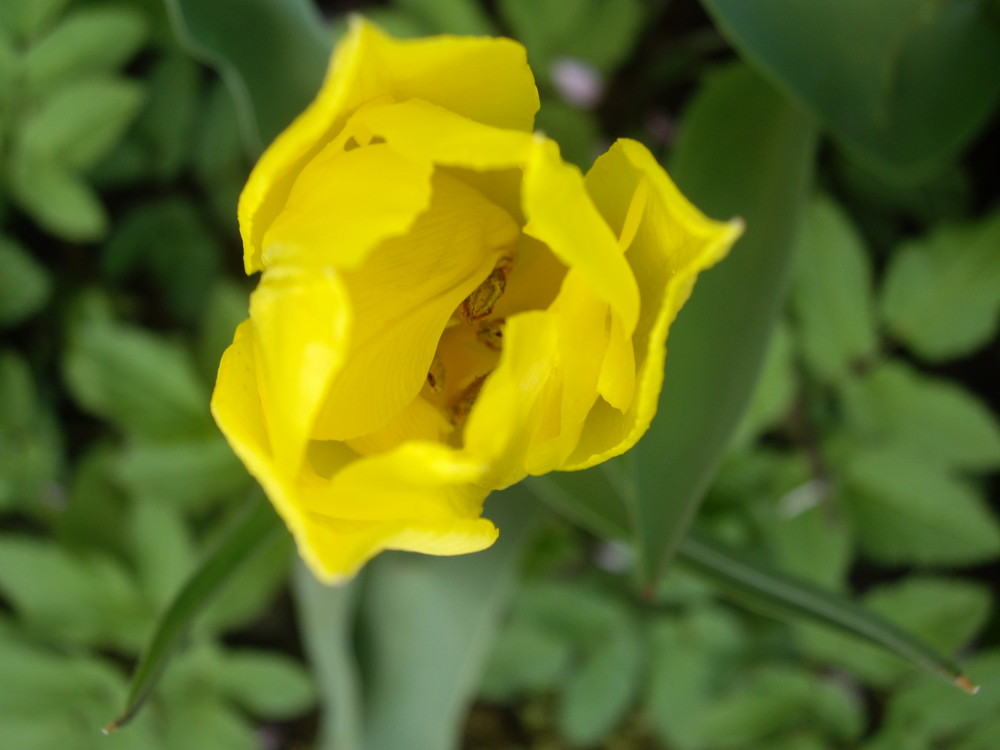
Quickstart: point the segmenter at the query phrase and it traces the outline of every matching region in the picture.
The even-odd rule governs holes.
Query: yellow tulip
[[[709,221],[682,196],[649,152],[637,142],[619,139],[584,176],[562,160],[556,143],[531,131],[539,97],[522,46],[508,39],[437,37],[412,41],[395,40],[358,19],[336,52],[317,100],[263,153],[242,194],[238,210],[247,272],[263,274],[250,300],[250,312],[222,359],[212,403],[213,415],[236,453],[262,485],[316,576],[327,582],[343,581],[384,548],[448,555],[478,551],[494,543],[498,529],[480,514],[486,494],[538,473],[586,468],[628,450],[651,424],[662,382],[667,330],[701,270],[721,259],[740,232],[739,224]]]

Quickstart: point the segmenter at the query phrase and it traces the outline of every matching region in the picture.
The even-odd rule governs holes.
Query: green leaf
[[[75,171],[83,171],[93,166],[115,146],[133,120],[143,99],[143,90],[137,83],[120,78],[104,76],[72,82],[54,91],[44,99],[23,124],[23,148],[33,154],[49,158]]]
[[[166,504],[142,500],[130,503],[128,516],[130,550],[145,600],[150,603],[150,610],[155,613],[163,611],[190,571],[196,557],[192,539],[186,524],[176,508]]]
[[[102,250],[102,264],[106,273],[115,279],[125,276],[136,267],[146,269],[157,282],[173,312],[180,320],[190,320],[202,312],[212,285],[219,273],[221,252],[217,240],[207,226],[200,212],[191,201],[175,197],[142,202],[118,223],[111,238]]]
[[[1000,210],[978,223],[961,226],[944,226],[927,236],[901,246],[891,259],[882,291],[881,310],[883,318],[891,333],[922,358],[934,362],[966,355],[978,349],[994,336],[1000,316],[1000,253],[995,252],[1000,242]]]
[[[63,17],[57,25],[28,50],[23,62],[23,73],[28,90],[34,95],[45,92],[62,83],[79,80],[94,73],[104,73],[116,70],[137,52],[146,37],[146,22],[144,16],[136,9],[121,5],[82,7]]]
[[[935,747],[954,749],[967,747],[955,738],[961,732],[976,728],[985,728],[1000,713],[1000,651],[993,647],[970,659],[968,664],[970,677],[983,688],[972,697],[948,689],[936,681],[924,680],[913,683],[890,696],[881,734],[890,736],[902,731],[924,738]],[[995,745],[996,735],[993,734],[993,745],[971,743],[972,747],[988,750]]]
[[[852,434],[863,440],[908,451],[929,462],[952,468],[984,471],[1000,467],[1000,427],[988,407],[969,392],[952,381],[923,375],[900,361],[890,361],[870,372],[857,382],[850,383],[842,391]]]
[[[367,685],[366,750],[444,750],[457,746],[461,725],[499,627],[501,615],[513,592],[520,548],[535,514],[535,506],[517,485],[503,493],[493,496],[486,513],[504,531],[495,546],[474,556],[455,558],[384,554],[369,564],[363,602],[364,621],[375,625],[365,630],[370,659],[363,673],[370,678]]]
[[[877,449],[858,446],[859,450],[849,457],[845,470],[846,485],[844,499],[853,518],[861,547],[871,559],[891,565],[906,564],[968,565],[989,560],[1000,552],[1000,525],[980,496],[973,488],[922,457],[892,448]]]
[[[228,224],[236,213],[238,197],[251,166],[240,140],[240,123],[232,97],[221,82],[217,82],[210,90],[196,137],[194,156],[194,171],[210,203],[218,222]]]
[[[208,3],[197,0],[166,0],[178,36],[194,55],[218,70],[235,100],[246,143],[251,155],[255,155],[303,110],[319,89],[331,47],[331,41],[315,5],[305,0],[218,0]]]
[[[215,434],[209,414],[207,389],[199,380],[186,350],[166,340],[138,328],[90,317],[79,321],[71,334],[64,362],[64,374],[71,393],[82,407],[111,421],[134,436],[152,439],[174,439]]]
[[[429,29],[428,33],[489,36],[495,35],[496,31],[481,4],[476,0],[395,0],[395,5],[401,9],[408,12],[425,23]]]
[[[26,537],[0,536],[0,589],[18,614],[31,628],[48,637],[76,644],[129,647],[135,644],[144,618],[139,592],[124,571],[108,557],[93,555],[74,555],[52,543]]]
[[[216,676],[221,690],[242,708],[255,716],[273,720],[288,720],[308,710],[315,703],[315,695],[311,681],[301,665],[289,657],[275,653],[245,650],[226,652],[217,669]]]
[[[582,60],[604,73],[612,72],[633,50],[649,14],[641,2],[634,0],[578,0],[572,4],[557,0],[502,0],[499,7],[503,18],[513,31],[513,35],[527,47],[532,65],[539,77],[550,75],[550,66],[559,56]]]
[[[725,261],[705,274],[671,330],[665,378],[657,417],[647,435],[631,453],[637,486],[634,520],[641,578],[651,582],[672,557],[717,467],[751,395],[773,324],[781,306],[794,235],[813,160],[815,132],[804,116],[747,69],[734,66],[710,78],[686,114],[674,156],[672,173],[683,191],[709,215],[726,218],[737,214],[745,218],[748,230]]]
[[[720,607],[708,605],[692,609],[682,616],[656,619],[650,630],[650,680],[646,706],[651,724],[668,745],[683,750],[700,747],[699,728],[700,717],[708,707],[717,688],[717,676],[734,657],[745,636],[736,618]]]
[[[531,623],[512,621],[503,628],[494,644],[480,688],[480,694],[495,702],[508,702],[528,694],[554,691],[569,668],[572,648],[568,641]]]
[[[70,0],[28,0],[24,2],[8,2],[0,3],[0,25],[23,38],[28,39],[35,37],[53,22]]]
[[[4,268],[0,279],[0,328],[14,326],[33,316],[48,302],[52,288],[52,279],[48,271],[40,264],[22,247],[14,241],[0,236],[0,268]]]
[[[760,0],[751,4],[738,0],[702,0],[719,27],[746,58],[782,88],[791,92],[847,145],[881,167],[905,174],[929,173],[959,153],[989,117],[1000,93],[1000,30],[990,19],[984,2],[929,3],[924,0],[899,0],[873,3],[868,0],[845,0],[835,3],[803,3],[796,0]]]
[[[958,579],[926,576],[912,576],[898,583],[876,587],[865,595],[863,602],[870,611],[894,623],[943,653],[952,653],[965,644],[980,630],[989,614],[991,604],[989,591],[982,586]],[[828,630],[809,627],[802,630],[803,648],[813,657],[840,665],[874,685],[887,687],[907,673],[906,665],[885,651],[846,635]]]
[[[209,293],[199,325],[198,337],[196,344],[198,363],[207,380],[214,380],[223,351],[232,343],[235,329],[248,315],[248,292],[246,288],[228,279],[220,278],[215,283]]]
[[[156,627],[133,675],[129,692],[122,714],[104,728],[104,733],[108,734],[122,727],[133,718],[148,696],[166,667],[175,647],[200,609],[258,548],[268,536],[281,526],[269,503],[261,499],[253,504],[231,531],[203,562],[178,593]]]
[[[593,113],[579,109],[558,100],[545,100],[536,118],[535,128],[558,142],[562,157],[585,170],[591,166],[599,154],[600,130],[597,120]]]
[[[132,496],[191,511],[206,510],[213,501],[228,497],[247,488],[249,481],[246,471],[220,434],[210,434],[202,438],[169,445],[134,442],[127,445],[117,463],[116,473],[122,484]]]
[[[204,124],[200,121],[202,116],[203,72],[201,66],[180,51],[166,55],[156,62],[149,75],[148,81],[149,89],[145,106],[139,114],[134,130],[135,136],[147,154],[150,172],[159,180],[166,181],[176,178],[190,155],[196,135],[193,128],[197,118],[199,129]],[[239,142],[231,144],[230,148],[240,149]]]
[[[59,499],[57,479],[62,462],[62,443],[57,424],[50,410],[38,401],[35,383],[27,363],[17,353],[0,350],[0,510],[18,508],[37,514]]]
[[[748,681],[724,697],[706,707],[698,723],[699,744],[720,750],[731,748],[740,750],[799,724],[810,714],[816,694],[816,682],[810,675],[802,670],[775,666],[757,670]]]
[[[840,596],[821,590],[807,583],[738,558],[702,538],[689,535],[682,543],[678,558],[684,565],[738,600],[764,612],[787,620],[802,619],[854,635],[877,645],[918,667],[967,689],[969,683],[956,666],[920,640],[902,630],[894,624]]]
[[[95,192],[82,178],[50,157],[15,150],[10,157],[8,176],[12,198],[42,229],[63,239],[76,242],[91,242],[101,238],[107,230],[108,218]]]
[[[773,329],[767,347],[759,379],[749,404],[732,438],[732,447],[746,446],[753,442],[759,435],[778,425],[790,410],[796,394],[797,378],[793,357],[792,338],[788,325],[779,320]]]
[[[564,736],[572,743],[578,745],[594,744],[611,732],[630,707],[638,689],[642,672],[643,647],[633,624],[624,617],[616,626],[605,633],[603,639],[586,653],[582,663],[573,671],[565,684],[557,715],[558,723]]]
[[[832,591],[839,591],[843,589],[852,558],[853,540],[848,526],[830,506],[824,483],[811,481],[785,496],[772,514],[762,519],[761,530],[773,552],[776,567]],[[794,503],[802,500],[815,501],[810,508],[795,507]]]
[[[839,382],[874,355],[878,344],[875,329],[872,286],[872,273],[864,243],[843,211],[828,198],[817,198],[809,206],[797,246],[791,300],[797,323],[799,341],[806,361],[816,375],[829,382]]]
[[[317,750],[362,750],[363,715],[361,678],[353,644],[356,607],[364,570],[357,579],[339,587],[329,587],[319,583],[300,560],[295,567],[293,583],[300,630],[318,691],[321,711]]]

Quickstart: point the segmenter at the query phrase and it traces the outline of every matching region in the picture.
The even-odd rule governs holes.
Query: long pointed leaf
[[[177,35],[193,55],[217,69],[234,98],[249,152],[255,157],[307,104],[319,89],[333,39],[325,27],[314,3],[301,0],[165,0]]]
[[[490,550],[458,558],[384,554],[369,565],[363,599],[364,622],[368,624],[366,675],[366,750],[446,750],[457,746],[466,709],[475,692],[506,606],[515,589],[516,571],[522,545],[539,506],[521,484],[490,498],[485,514],[497,523],[502,535]]]
[[[751,607],[784,620],[805,619],[852,634],[883,648],[916,666],[949,681],[968,692],[977,690],[956,664],[901,628],[845,598],[822,590],[802,581],[738,558],[698,535],[690,534],[681,543],[677,558],[679,563]]]
[[[299,559],[293,580],[299,625],[318,688],[322,710],[316,750],[363,750],[363,701],[361,679],[352,641],[356,611],[364,570],[358,578],[343,586],[333,587],[321,584]]]
[[[812,169],[816,137],[812,123],[784,97],[748,69],[736,65],[709,79],[684,119],[671,170],[681,189],[709,215],[721,218],[743,216],[748,231],[719,266],[706,273],[670,332],[665,379],[657,417],[630,457],[635,469],[635,534],[638,544],[641,579],[648,586],[669,562],[688,527],[752,393],[770,331],[782,303],[793,241]]]
[[[217,590],[262,544],[269,535],[282,526],[269,503],[263,500],[256,500],[234,528],[188,580],[159,621],[150,641],[135,670],[123,713],[103,729],[108,734],[120,728],[133,718],[151,692],[168,663],[173,651],[202,607],[210,600]]]

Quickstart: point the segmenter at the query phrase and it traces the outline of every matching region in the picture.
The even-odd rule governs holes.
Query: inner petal
[[[433,175],[431,207],[420,216],[406,235],[385,241],[357,269],[343,273],[354,316],[346,362],[331,386],[312,433],[315,439],[346,440],[370,434],[386,426],[424,387],[438,344],[456,308],[490,275],[504,251],[517,239],[520,229],[512,217],[477,191],[447,174]]]

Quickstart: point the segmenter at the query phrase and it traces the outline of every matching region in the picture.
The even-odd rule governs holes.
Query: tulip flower
[[[499,530],[481,514],[486,495],[535,474],[590,467],[629,449],[651,424],[662,381],[668,327],[689,295],[698,273],[723,257],[740,232],[739,223],[709,221],[683,197],[650,153],[636,141],[618,140],[585,175],[561,159],[557,143],[531,130],[539,98],[523,47],[508,39],[445,37],[400,41],[357,19],[335,52],[326,80],[314,103],[264,152],[241,195],[239,217],[247,272],[262,274],[244,320],[223,357],[212,402],[213,414],[232,447],[260,483],[295,538],[301,555],[319,579],[332,583],[349,578],[370,558],[386,548],[452,556],[492,545]]]

